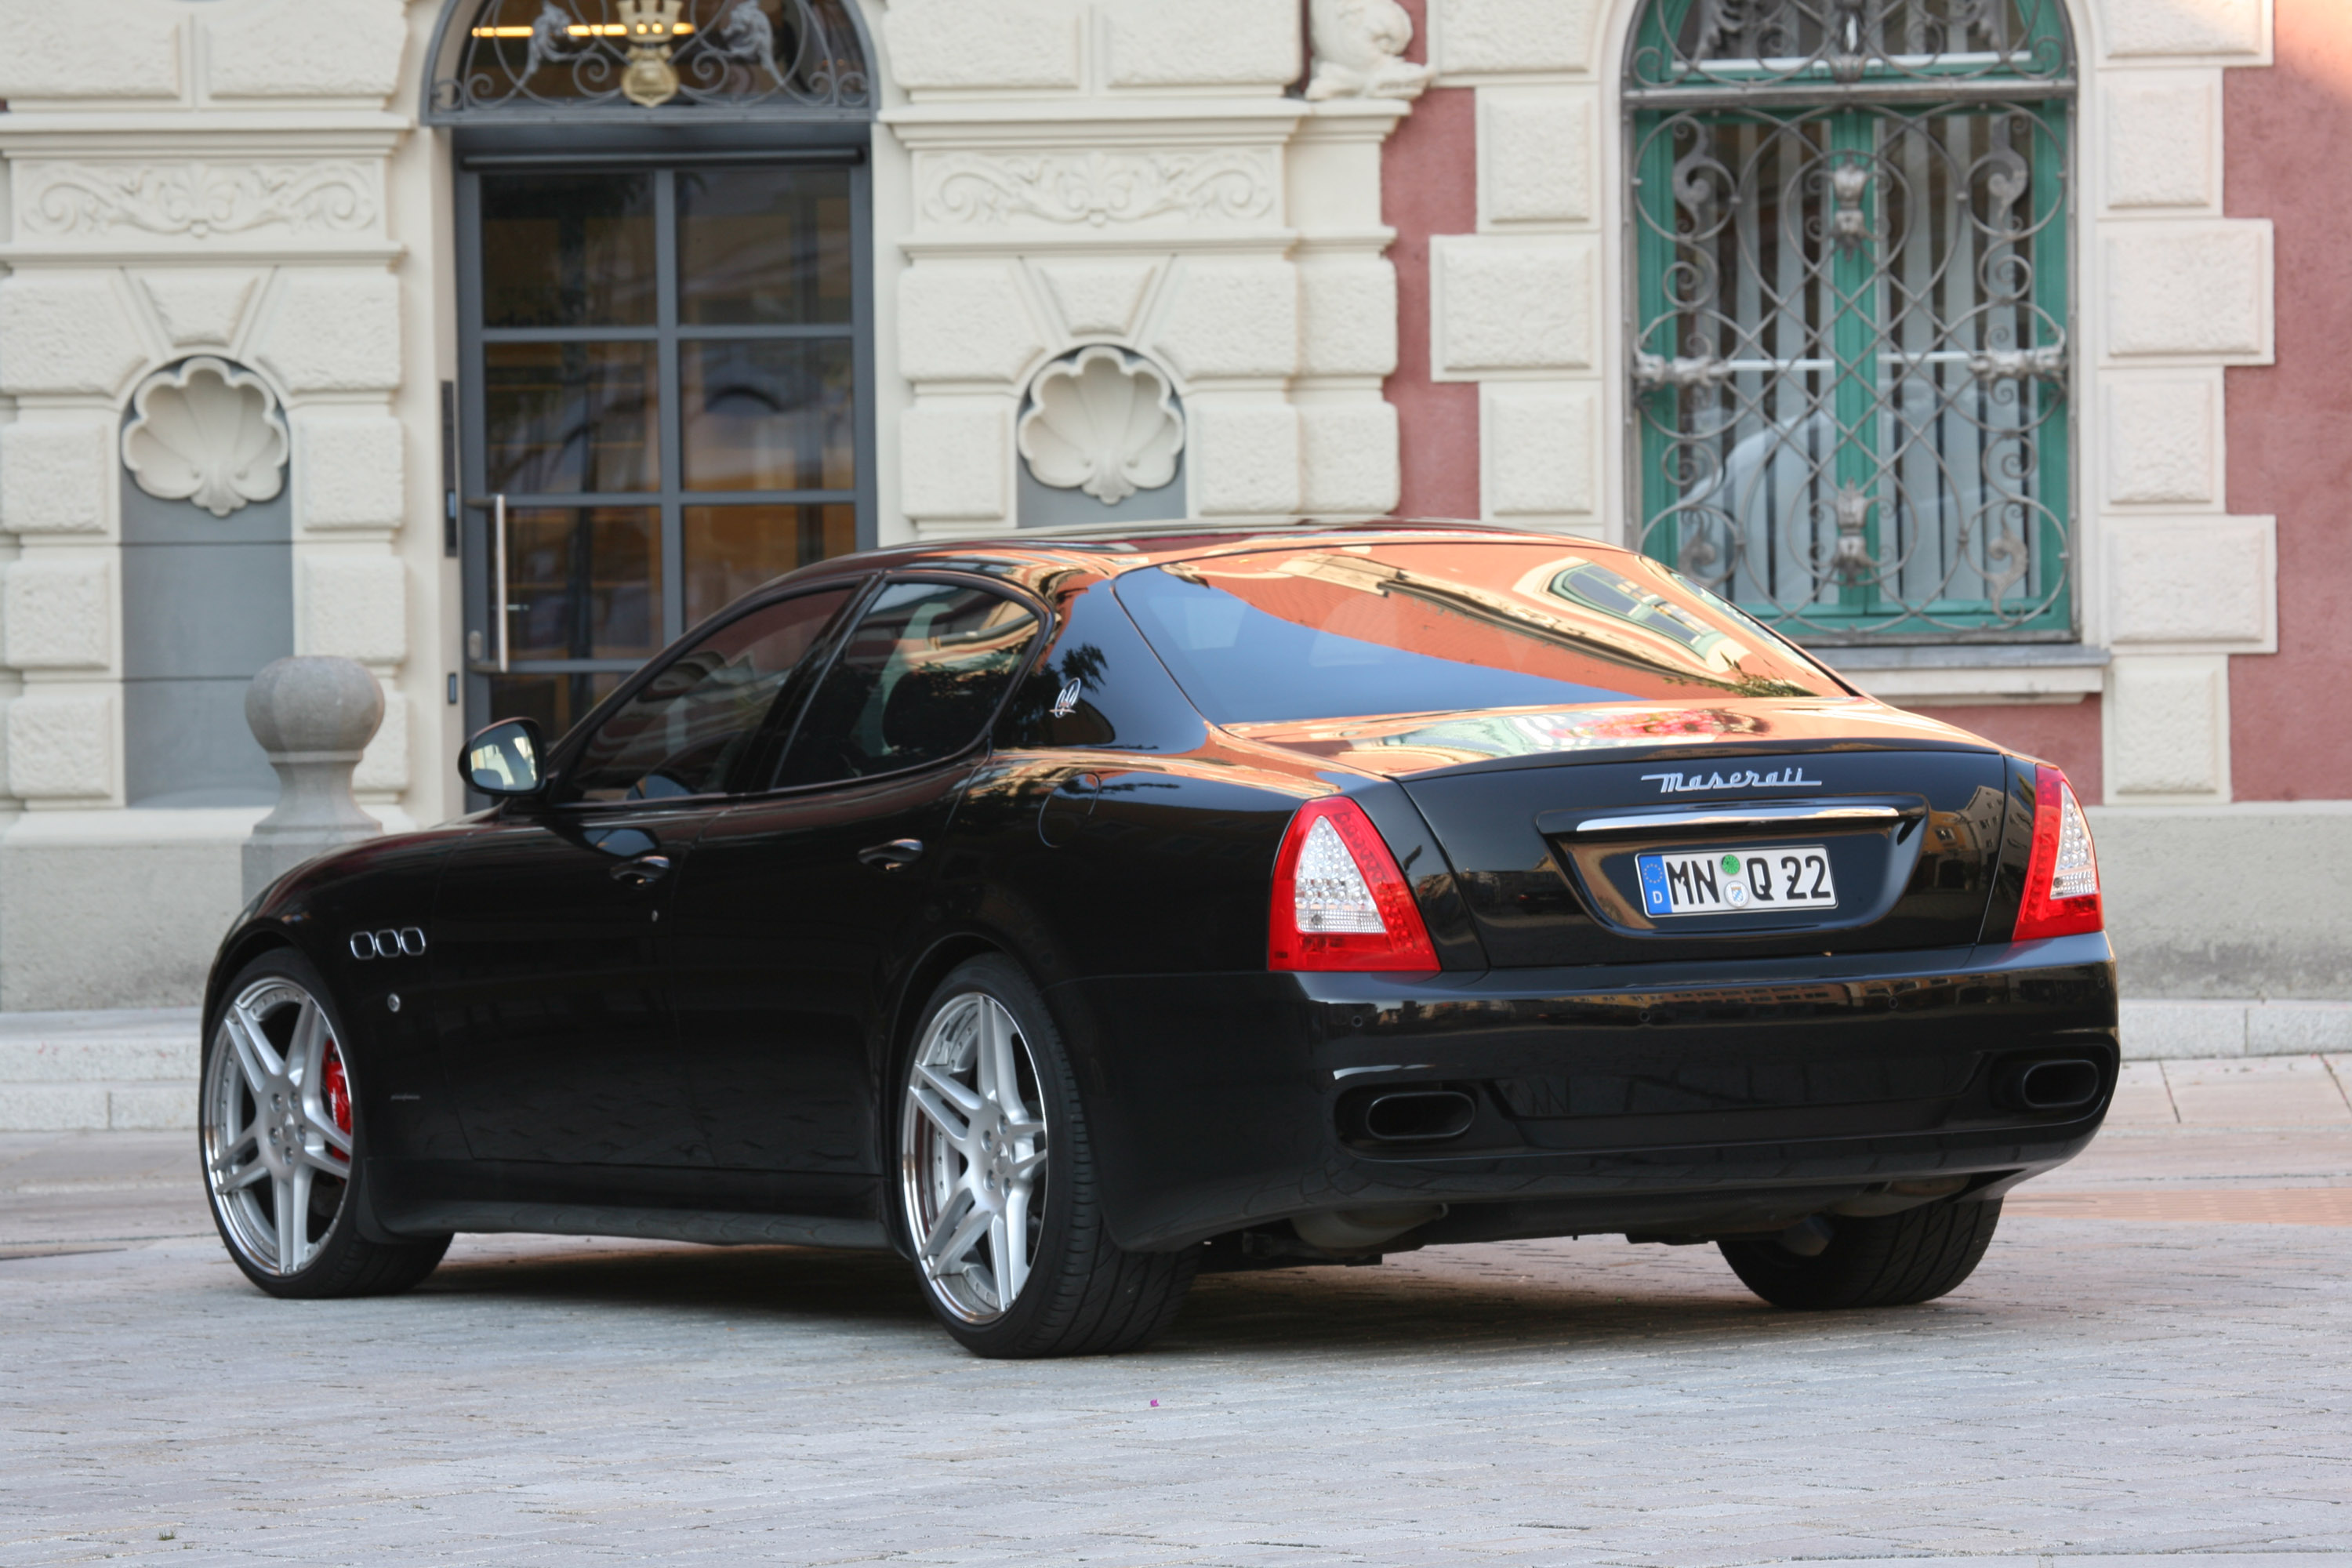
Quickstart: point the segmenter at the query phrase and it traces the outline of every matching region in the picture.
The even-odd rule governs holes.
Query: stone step
[[[154,1131],[190,1129],[195,1125],[200,1048],[197,1008],[99,1012],[0,1014],[0,1131]]]
[[[0,1086],[34,1083],[193,1081],[199,1072],[200,1046],[192,1030],[185,1038],[160,1037],[20,1040],[0,1037]]]
[[[192,1078],[183,1081],[124,1083],[0,1083],[0,1132],[37,1132],[91,1131],[162,1131],[194,1130],[197,1121],[198,1083]]]

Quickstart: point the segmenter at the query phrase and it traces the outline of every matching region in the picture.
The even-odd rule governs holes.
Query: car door
[[[846,636],[798,722],[771,793],[734,806],[711,823],[681,878],[670,941],[684,1056],[718,1165],[733,1170],[800,1173],[814,1179],[801,1201],[814,1201],[826,1177],[841,1178],[846,1202],[881,1168],[875,1142],[873,1042],[910,955],[907,949],[961,792],[987,753],[983,737],[1035,645],[1043,613],[1030,605],[971,581],[898,580],[879,591]]]
[[[855,591],[845,584],[762,605],[730,619],[669,658],[558,756],[547,794],[509,806],[454,850],[437,897],[431,951],[438,1042],[470,1152],[476,1160],[646,1166],[707,1165],[709,1154],[677,1055],[675,1022],[660,939],[683,866],[768,736],[772,717],[796,696],[794,678]]]

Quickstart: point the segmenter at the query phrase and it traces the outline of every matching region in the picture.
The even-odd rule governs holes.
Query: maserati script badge
[[[1809,778],[1801,766],[1763,773],[1748,771],[1701,774],[1675,772],[1642,775],[1643,782],[1659,782],[1662,794],[1721,792],[1747,788],[1771,788],[1822,787],[1821,781]]]

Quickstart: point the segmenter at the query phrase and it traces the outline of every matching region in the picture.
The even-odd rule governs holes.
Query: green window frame
[[[2073,641],[2077,637],[2072,450],[2070,182],[2074,87],[2070,34],[2057,0],[1649,0],[1630,40],[1626,93],[1633,308],[1633,532],[1639,546],[1801,642]]]

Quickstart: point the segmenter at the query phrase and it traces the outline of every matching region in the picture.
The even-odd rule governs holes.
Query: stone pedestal
[[[249,901],[286,872],[322,853],[383,833],[383,825],[358,806],[352,789],[352,773],[383,719],[383,694],[374,677],[357,661],[335,657],[299,657],[275,660],[256,677],[246,698],[247,721],[281,781],[278,806],[257,826],[244,847],[243,886]]]

